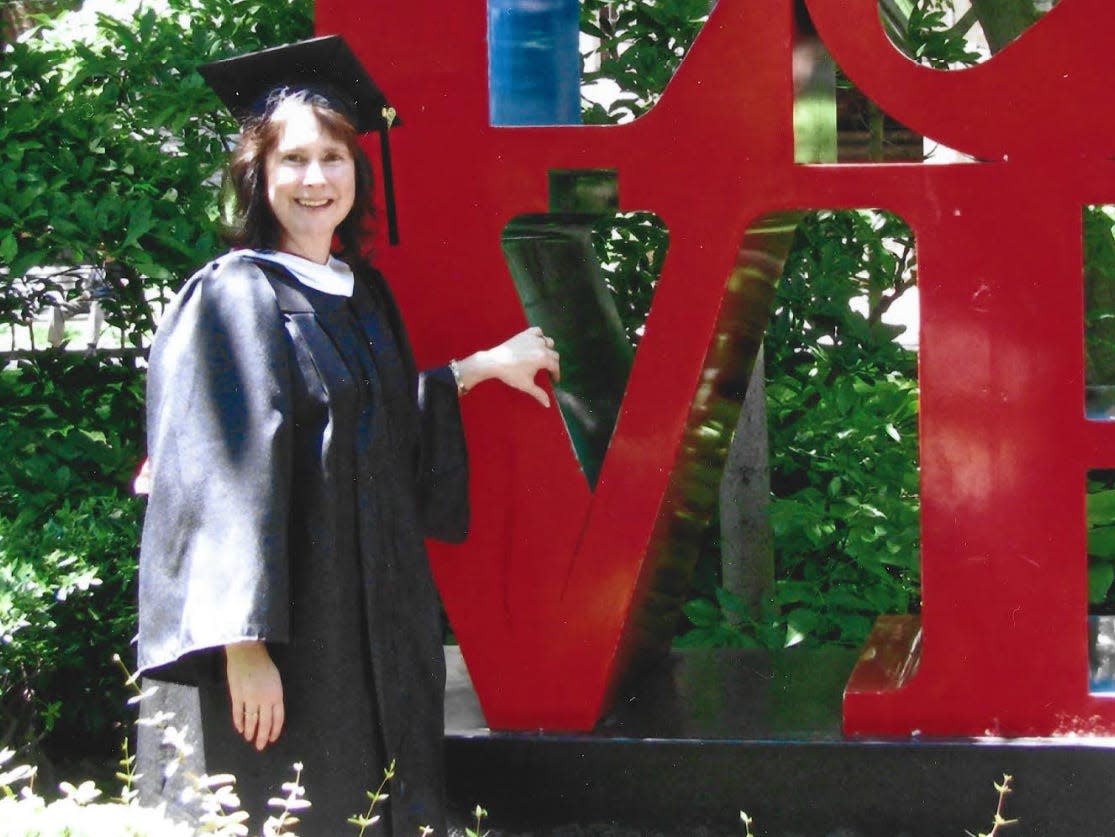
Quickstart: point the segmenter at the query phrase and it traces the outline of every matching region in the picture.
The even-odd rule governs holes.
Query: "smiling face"
[[[266,155],[264,166],[268,203],[280,228],[278,249],[321,263],[328,260],[334,232],[353,207],[356,189],[355,163],[352,152],[343,140],[327,132],[310,106],[296,99],[281,105],[270,118],[280,129],[277,143]]]

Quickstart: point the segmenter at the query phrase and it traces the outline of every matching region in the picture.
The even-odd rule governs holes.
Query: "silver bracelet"
[[[457,387],[458,395],[463,396],[468,392],[468,388],[463,383],[461,375],[459,362],[455,359],[451,359],[448,365]]]

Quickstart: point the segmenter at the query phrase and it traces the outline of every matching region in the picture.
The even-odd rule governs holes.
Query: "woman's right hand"
[[[546,370],[554,381],[560,380],[560,359],[553,339],[546,336],[540,327],[533,326],[515,335],[501,344],[485,351],[478,352],[460,361],[457,368],[459,374],[458,385],[466,392],[485,380],[499,379],[512,388],[528,394],[545,407],[549,407],[550,399],[546,391],[534,382],[538,372]]]
[[[260,751],[278,739],[285,721],[282,683],[278,670],[271,658],[263,641],[249,641],[225,646],[226,668],[233,722],[237,732]]]

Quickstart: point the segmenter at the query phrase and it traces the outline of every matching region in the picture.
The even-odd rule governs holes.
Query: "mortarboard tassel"
[[[383,108],[384,126],[380,132],[381,168],[384,187],[385,205],[388,229],[388,240],[391,245],[398,245],[399,239],[395,200],[394,186],[389,139],[390,130],[396,116],[395,109],[391,107]]]

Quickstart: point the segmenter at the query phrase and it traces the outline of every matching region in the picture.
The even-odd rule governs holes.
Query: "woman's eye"
[[[304,156],[297,154],[289,153],[282,156],[282,162],[290,164],[299,164],[304,162]]]

